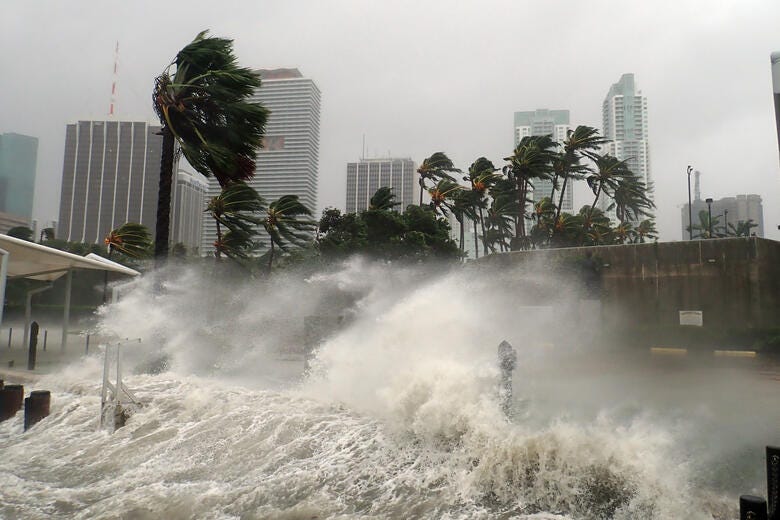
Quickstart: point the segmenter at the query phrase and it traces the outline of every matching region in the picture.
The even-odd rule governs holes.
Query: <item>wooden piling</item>
[[[769,520],[780,520],[780,447],[776,446],[766,446],[766,453],[767,486],[768,508],[768,516]]]
[[[11,418],[21,409],[24,397],[24,390],[23,385],[5,385],[0,391],[0,422]]]
[[[28,355],[28,359],[27,370],[34,370],[36,362],[37,354],[37,345],[39,329],[39,324],[34,320],[30,325],[30,333]]]
[[[24,400],[25,411],[24,426],[25,431],[49,415],[50,411],[50,404],[51,396],[50,391],[46,390],[31,391],[30,396]]]
[[[740,513],[740,520],[767,520],[767,503],[763,498],[751,495],[743,495],[739,497]]]

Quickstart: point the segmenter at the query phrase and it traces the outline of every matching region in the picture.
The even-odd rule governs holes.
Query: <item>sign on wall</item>
[[[680,310],[679,313],[679,317],[680,325],[699,326],[699,327],[703,326],[703,311],[691,310]]]

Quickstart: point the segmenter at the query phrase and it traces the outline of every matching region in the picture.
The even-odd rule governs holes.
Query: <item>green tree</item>
[[[752,235],[751,229],[758,227],[758,224],[751,219],[745,221],[739,220],[737,224],[729,223],[727,227],[726,234],[728,236],[743,237],[747,237]]]
[[[597,169],[586,178],[588,184],[595,196],[590,208],[594,209],[602,193],[608,196],[612,197],[620,184],[626,177],[633,176],[628,167],[626,161],[622,161],[608,154],[603,155],[593,154],[591,156]]]
[[[33,242],[33,230],[26,226],[17,226],[10,229],[6,234],[11,237],[16,238],[23,240]]]
[[[487,208],[487,197],[488,191],[502,176],[496,173],[498,170],[491,161],[484,157],[481,157],[472,163],[468,170],[468,175],[463,177],[464,180],[469,182],[471,189],[471,200],[475,215],[477,215],[481,228],[483,240],[483,252],[486,256],[488,247],[483,210]],[[474,224],[475,238],[477,235],[476,218]]]
[[[655,207],[654,204],[648,196],[648,189],[644,182],[634,174],[630,172],[619,179],[612,195],[613,200],[608,209],[615,209],[616,216],[621,223],[629,221],[637,221],[643,216],[651,216],[651,210]]]
[[[149,231],[146,226],[136,223],[126,223],[111,231],[104,239],[104,243],[107,249],[109,259],[115,251],[130,258],[138,259],[148,255],[152,244]]]
[[[600,148],[606,140],[598,134],[598,129],[581,125],[567,133],[567,137],[563,143],[563,156],[557,159],[563,162],[558,168],[563,179],[556,211],[555,220],[556,224],[552,229],[551,240],[563,222],[560,219],[562,206],[569,179],[576,179],[587,175],[589,170],[587,166],[580,164],[581,160]]]
[[[215,248],[215,257],[219,259],[223,253],[230,258],[246,258],[256,245],[253,239],[257,234],[257,227],[263,222],[260,215],[265,209],[264,201],[255,190],[243,182],[237,181],[224,187],[219,194],[211,199],[207,206],[206,211],[216,223],[217,238],[214,244]],[[226,233],[230,234],[227,241]]]
[[[269,271],[273,264],[276,245],[283,251],[287,250],[289,244],[301,246],[312,240],[314,231],[317,226],[317,222],[311,219],[311,211],[300,202],[297,195],[284,195],[275,201],[271,202],[266,209],[266,217],[262,224],[270,239],[270,248],[268,262]]]
[[[207,36],[205,30],[179,52],[171,64],[156,78],[153,96],[153,105],[162,125],[163,139],[156,226],[155,257],[167,257],[169,237],[170,203],[175,146],[177,142],[182,154],[196,170],[207,177],[214,176],[223,187],[233,181],[250,179],[254,174],[256,152],[260,149],[268,112],[263,106],[250,99],[261,82],[259,74],[251,69],[239,67],[232,48],[232,40]]]
[[[650,219],[645,219],[638,224],[636,228],[636,242],[641,243],[645,243],[645,239],[657,239],[658,233],[655,224],[654,220]]]
[[[527,249],[530,245],[525,228],[526,208],[529,198],[529,191],[533,188],[535,180],[552,179],[552,162],[554,155],[555,142],[548,136],[525,136],[518,144],[512,156],[505,158],[509,163],[504,169],[507,175],[515,184],[515,191],[517,198],[518,216],[513,249]]]
[[[369,209],[377,210],[393,210],[395,206],[399,206],[401,202],[396,202],[392,188],[388,187],[380,187],[371,198],[369,202]]]
[[[420,196],[419,205],[422,206],[423,192],[427,190],[426,181],[430,181],[435,184],[442,180],[454,181],[456,179],[450,173],[461,172],[454,165],[444,152],[436,152],[429,157],[424,159],[417,171],[419,176]]]

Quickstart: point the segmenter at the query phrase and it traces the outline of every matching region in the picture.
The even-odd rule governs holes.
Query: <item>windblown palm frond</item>
[[[394,206],[398,206],[402,203],[395,201],[395,195],[391,187],[380,187],[371,198],[369,202],[369,209],[374,210],[393,210]]]
[[[109,255],[113,252],[116,251],[132,258],[140,258],[149,254],[152,243],[148,229],[143,225],[135,223],[126,223],[111,231],[104,239],[104,243],[107,247]]]
[[[450,173],[462,172],[461,170],[455,167],[453,163],[444,152],[436,152],[429,157],[424,159],[417,171],[419,176],[420,194],[420,198],[419,205],[422,205],[422,199],[423,193],[426,189],[426,181],[431,181],[435,183],[441,180],[455,181],[454,177]]]
[[[300,246],[313,239],[313,234],[317,226],[317,222],[310,218],[313,213],[300,202],[297,195],[285,195],[270,203],[266,211],[266,217],[263,223],[264,227],[270,238],[271,246],[269,258],[269,270],[273,263],[275,245],[285,251],[289,244]]]

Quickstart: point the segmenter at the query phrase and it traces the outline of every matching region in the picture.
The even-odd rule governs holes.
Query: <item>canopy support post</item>
[[[62,332],[61,351],[64,352],[67,345],[68,334],[70,322],[70,309],[72,285],[72,270],[68,269],[66,276],[66,284],[64,306]]]
[[[47,285],[33,289],[29,290],[26,294],[25,315],[25,324],[22,347],[25,349],[29,342],[30,326],[32,320],[31,313],[31,303],[33,295],[47,290],[51,288],[53,284],[47,284]]]

